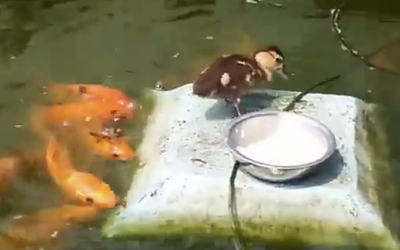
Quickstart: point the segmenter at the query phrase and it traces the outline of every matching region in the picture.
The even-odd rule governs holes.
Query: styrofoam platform
[[[232,108],[220,101],[200,98],[192,95],[192,85],[188,84],[173,90],[164,92],[155,91],[156,105],[148,123],[143,141],[139,149],[140,158],[144,165],[136,174],[127,198],[126,208],[120,208],[104,227],[105,237],[128,236],[133,237],[169,235],[191,235],[196,234],[223,237],[232,235],[230,215],[228,207],[229,185],[229,177],[234,160],[225,144],[226,128],[232,118]],[[247,236],[262,240],[296,238],[312,244],[344,245],[361,244],[388,249],[397,249],[397,242],[384,224],[381,216],[383,207],[379,198],[379,181],[374,170],[375,157],[385,157],[373,154],[373,148],[367,139],[365,114],[373,115],[371,106],[353,97],[319,94],[310,94],[303,97],[304,101],[296,106],[295,111],[309,115],[323,122],[332,130],[336,137],[338,150],[328,162],[313,176],[293,184],[267,184],[253,179],[243,173],[239,173],[236,180],[237,194],[237,205],[243,231]],[[242,100],[242,110],[250,111],[268,107],[283,108],[293,98],[294,92],[266,90],[254,92]]]

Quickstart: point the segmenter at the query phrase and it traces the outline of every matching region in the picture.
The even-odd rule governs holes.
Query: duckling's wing
[[[236,61],[244,60],[248,60],[245,56],[236,54],[217,58],[210,66],[201,72],[199,76],[193,85],[193,93],[199,96],[206,97],[210,97],[222,91],[225,87],[224,79],[228,78],[227,83],[232,79],[236,79],[239,81],[241,81],[241,72],[237,72],[239,66]],[[243,79],[245,77],[243,74]]]
[[[194,81],[193,86],[193,93],[198,96],[205,97],[209,96],[215,91],[219,88],[221,75],[220,70],[221,66],[224,62],[223,63],[223,58],[218,58],[212,62],[212,64],[205,69],[199,74],[198,78]]]

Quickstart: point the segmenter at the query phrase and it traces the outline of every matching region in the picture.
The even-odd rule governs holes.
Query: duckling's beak
[[[288,78],[289,78],[285,72],[284,68],[283,67],[281,68],[277,70],[276,69],[276,73],[282,77],[283,79],[288,80]]]

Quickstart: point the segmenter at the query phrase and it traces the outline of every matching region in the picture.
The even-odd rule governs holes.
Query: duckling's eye
[[[95,203],[94,202],[94,200],[90,197],[86,197],[86,202],[90,203],[91,204]]]
[[[278,57],[279,58],[275,58],[276,63],[282,63],[283,59]]]

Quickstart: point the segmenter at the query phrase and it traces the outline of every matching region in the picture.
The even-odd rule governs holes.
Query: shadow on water
[[[12,59],[22,54],[27,48],[33,36],[38,32],[49,26],[55,25],[51,20],[47,20],[45,11],[51,11],[51,9],[59,5],[76,2],[76,0],[0,0],[0,48],[3,59],[7,60],[11,58]],[[76,10],[81,13],[84,13],[90,10],[89,5],[81,4],[77,4]]]
[[[167,9],[177,9],[191,7],[200,7],[212,5],[215,5],[216,1],[217,0],[164,0],[164,7]]]
[[[16,0],[18,1],[10,0],[1,0],[0,3],[1,8],[0,19],[0,46],[2,57],[9,59],[21,55],[27,47],[32,37],[42,28],[38,21],[41,9],[48,9],[60,4],[75,1],[73,0]]]

